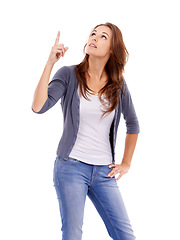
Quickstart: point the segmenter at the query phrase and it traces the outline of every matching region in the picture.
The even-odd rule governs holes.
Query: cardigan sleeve
[[[58,70],[57,71],[52,78],[51,82],[48,85],[48,97],[46,101],[40,110],[41,111],[36,112],[31,108],[33,112],[40,114],[45,112],[55,105],[60,98],[65,94],[67,88],[69,77],[68,71],[68,67],[67,66],[63,66]]]
[[[136,134],[140,133],[140,128],[138,119],[136,114],[135,109],[130,92],[127,85],[125,79],[124,82],[126,84],[125,88],[123,85],[124,94],[125,92],[125,98],[122,93],[122,113],[125,120],[126,126],[126,134]]]

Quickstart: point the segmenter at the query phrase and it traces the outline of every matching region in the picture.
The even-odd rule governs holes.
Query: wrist
[[[130,167],[131,165],[131,161],[130,161],[126,159],[127,160],[123,159],[122,160],[121,164],[122,162],[122,164],[127,166]]]
[[[52,68],[54,66],[54,62],[53,64],[49,59],[46,63],[46,66],[50,68]]]

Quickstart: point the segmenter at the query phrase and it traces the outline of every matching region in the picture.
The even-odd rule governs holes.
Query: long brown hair
[[[112,111],[117,107],[119,100],[120,93],[124,94],[122,87],[123,86],[125,86],[124,81],[123,74],[125,65],[127,62],[129,54],[124,44],[122,34],[119,28],[115,25],[111,23],[107,22],[104,24],[100,24],[96,26],[95,26],[93,30],[97,28],[99,26],[105,26],[109,27],[112,31],[112,35],[111,48],[112,52],[105,66],[105,70],[107,74],[108,78],[108,82],[107,83],[104,87],[100,89],[99,94],[99,98],[102,104],[104,105],[105,101],[101,98],[102,94],[105,94],[107,100],[108,100],[110,108],[109,106],[107,109],[107,105],[105,112],[103,109],[103,113],[102,117],[107,113]],[[87,72],[89,65],[88,60],[89,56],[87,53],[81,63],[76,65],[75,67],[78,80],[78,82],[80,90],[80,95],[81,93],[85,99],[90,100],[87,96],[86,93],[90,91],[89,90],[93,91],[87,86],[86,77]],[[85,52],[85,48],[87,44],[87,42],[84,47],[84,54]]]

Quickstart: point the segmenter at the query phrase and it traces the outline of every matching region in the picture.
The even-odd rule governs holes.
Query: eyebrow
[[[95,31],[96,32],[98,31],[94,29],[92,32]],[[106,32],[101,32],[108,35],[109,36]]]

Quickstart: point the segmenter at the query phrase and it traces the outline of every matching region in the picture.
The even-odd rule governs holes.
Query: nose
[[[92,39],[92,40],[97,41],[95,35]]]

